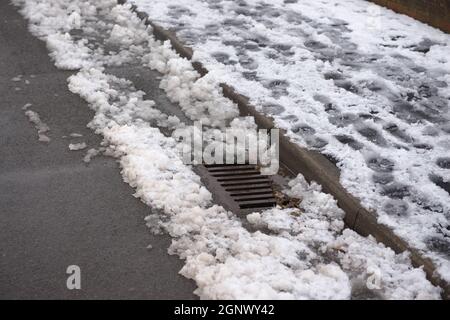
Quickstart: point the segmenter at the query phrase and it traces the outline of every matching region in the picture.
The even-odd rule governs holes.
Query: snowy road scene
[[[444,31],[365,0],[189,0],[96,0],[11,0],[0,4],[0,122],[0,211],[2,251],[0,257],[0,299],[112,299],[297,300],[427,300],[448,299],[450,270],[450,35]],[[243,114],[241,106],[224,95],[224,83],[255,109],[255,116]],[[348,222],[352,212],[335,190],[343,190],[355,201],[357,228]],[[156,36],[155,27],[165,31],[182,46],[193,50],[188,58],[170,41]],[[287,164],[280,160],[290,144],[315,157],[294,156]],[[319,183],[324,175],[332,177],[334,183],[338,189]],[[289,166],[319,168],[305,175]],[[274,121],[269,131],[259,125],[265,121]],[[198,65],[208,72],[199,73]]]

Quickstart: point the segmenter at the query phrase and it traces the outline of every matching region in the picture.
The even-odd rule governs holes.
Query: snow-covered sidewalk
[[[420,268],[413,268],[406,253],[399,255],[370,238],[364,238],[343,227],[343,214],[332,197],[322,192],[316,183],[309,184],[300,176],[290,182],[286,193],[302,200],[299,209],[286,209],[276,208],[250,215],[246,218],[258,231],[249,231],[240,219],[212,202],[212,198],[190,166],[183,165],[179,152],[183,145],[169,134],[174,130],[183,130],[185,123],[178,117],[158,108],[155,102],[144,98],[144,92],[135,89],[132,82],[109,74],[107,68],[137,64],[159,71],[162,75],[160,86],[171,100],[178,103],[185,116],[191,120],[202,120],[208,131],[229,127],[237,129],[254,126],[253,118],[238,118],[237,107],[221,95],[217,74],[212,73],[202,77],[193,69],[190,62],[179,57],[168,44],[155,41],[150,31],[130,9],[129,5],[119,5],[113,0],[88,1],[84,0],[14,0],[30,23],[31,32],[45,41],[57,67],[79,71],[68,79],[69,89],[84,98],[96,113],[89,126],[104,137],[109,153],[119,159],[124,180],[136,189],[135,195],[159,213],[147,217],[147,224],[155,232],[166,231],[174,238],[169,252],[178,255],[186,262],[181,274],[196,281],[198,288],[195,293],[202,298],[319,299],[375,298],[396,299],[439,298],[439,289],[431,285]]]
[[[323,1],[291,0],[194,1],[130,0],[146,13],[152,21],[175,32],[184,43],[194,49],[194,60],[200,61],[216,79],[232,86],[262,111],[274,117],[278,126],[287,129],[290,137],[300,145],[320,151],[335,162],[341,171],[341,183],[367,207],[379,213],[379,221],[393,228],[396,233],[433,260],[446,280],[450,281],[450,227],[449,223],[450,213],[450,36],[410,18],[362,0],[327,0]]]

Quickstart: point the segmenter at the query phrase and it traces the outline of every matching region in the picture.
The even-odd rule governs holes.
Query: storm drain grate
[[[229,209],[233,211],[237,210],[241,212],[262,210],[276,205],[276,200],[274,196],[271,178],[267,176],[263,176],[255,165],[245,164],[215,164],[211,165],[203,165],[208,175],[207,183],[212,191],[216,193],[216,197],[220,198],[225,206]]]

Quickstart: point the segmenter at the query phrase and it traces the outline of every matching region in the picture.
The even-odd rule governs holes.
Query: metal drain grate
[[[221,200],[219,202],[233,212],[236,211],[243,213],[260,209],[265,209],[276,205],[276,200],[274,196],[271,179],[267,176],[263,176],[255,165],[245,164],[239,165],[235,164],[229,165],[225,164],[221,165],[216,164],[212,165],[203,165],[205,171],[203,175],[206,184],[213,193],[216,199]]]

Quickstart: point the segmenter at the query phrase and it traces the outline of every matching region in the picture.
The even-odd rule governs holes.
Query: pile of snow
[[[423,298],[438,299],[440,290],[428,283],[421,268],[413,268],[407,256],[399,256],[369,238],[365,239],[349,231],[343,231],[343,213],[331,196],[322,192],[316,183],[309,185],[301,175],[292,181],[286,193],[302,199],[300,210],[276,208],[250,215],[247,219],[258,231],[249,231],[240,219],[223,208],[212,203],[212,196],[191,168],[183,163],[179,151],[184,145],[169,134],[166,130],[182,130],[184,125],[180,120],[157,109],[154,101],[146,100],[143,92],[136,90],[131,82],[106,73],[104,66],[116,66],[138,61],[163,73],[161,86],[191,120],[200,119],[211,126],[205,130],[210,133],[228,126],[237,129],[254,126],[250,118],[236,118],[237,107],[221,96],[218,83],[213,76],[201,78],[186,59],[180,58],[167,44],[156,41],[147,27],[132,13],[129,5],[118,5],[112,0],[87,1],[75,0],[68,5],[65,0],[14,0],[21,8],[22,14],[30,20],[30,30],[46,42],[57,66],[81,69],[68,79],[70,90],[84,98],[95,113],[89,126],[104,137],[105,154],[119,158],[123,179],[136,190],[135,195],[152,208],[153,213],[146,218],[147,225],[155,232],[167,231],[173,238],[169,253],[179,255],[186,262],[180,273],[196,282],[198,287],[195,293],[202,298],[263,299],[348,299],[355,295],[354,284],[372,276],[375,271],[381,280],[367,292],[375,290],[380,298]],[[365,257],[360,256],[364,249],[367,253]]]
[[[337,250],[337,258],[341,267],[349,276],[352,282],[353,294],[353,298],[370,298],[377,299],[387,297],[391,299],[431,299],[434,295],[433,290],[422,290],[422,284],[416,280],[421,277],[423,271],[419,269],[414,269],[410,267],[410,261],[406,253],[397,255],[391,250],[381,244],[373,245],[374,241],[371,237],[365,238],[361,237],[351,230],[347,229],[335,241],[330,243],[328,247],[334,255]]]

